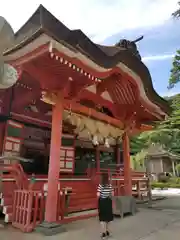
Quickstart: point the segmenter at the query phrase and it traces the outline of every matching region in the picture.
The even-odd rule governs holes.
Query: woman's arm
[[[114,196],[114,190],[112,186],[113,185],[110,185],[111,191],[111,195]]]
[[[99,183],[99,185],[97,189],[97,197],[100,197],[102,187]]]
[[[97,193],[97,197],[100,197],[100,193],[98,191]]]

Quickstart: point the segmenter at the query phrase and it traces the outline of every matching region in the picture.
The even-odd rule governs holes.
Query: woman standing
[[[101,182],[98,187],[97,191],[97,195],[99,199],[98,202],[98,204],[99,220],[102,227],[102,236],[101,234],[102,239],[104,239],[110,235],[109,228],[109,222],[113,221],[113,215],[112,202],[113,190],[112,186],[109,181],[109,177],[107,173],[103,173],[102,175]]]

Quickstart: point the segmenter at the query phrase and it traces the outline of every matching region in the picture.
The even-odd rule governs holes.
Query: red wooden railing
[[[21,165],[22,164],[1,164],[0,167],[0,171],[3,172],[9,172],[14,178],[19,189],[27,189],[28,187],[28,179]]]
[[[109,173],[108,174],[111,180],[114,190],[115,196],[121,196],[125,195],[124,182],[124,172],[119,169],[110,169],[106,168],[108,169],[100,169],[99,173],[98,171],[97,173],[96,169],[88,169],[87,174],[97,186],[99,183],[101,174],[105,173]],[[143,193],[144,194],[146,194],[147,191],[148,179],[145,172],[136,172],[132,171],[131,173],[133,189],[132,190],[132,195],[137,196],[135,197],[142,198]]]
[[[44,196],[42,192],[40,191],[17,190],[16,190],[14,192],[13,210],[12,221],[12,225],[17,228],[24,232],[29,232],[33,230],[35,228],[36,224],[42,222],[43,218],[44,200]]]
[[[41,191],[25,190],[16,190],[14,191],[13,212],[12,221],[12,225],[17,228],[24,232],[29,232],[33,231],[36,226],[44,220],[45,204],[46,199],[44,194],[45,193]],[[65,194],[63,191],[59,191],[58,198],[57,222],[62,221],[63,221],[65,213]]]

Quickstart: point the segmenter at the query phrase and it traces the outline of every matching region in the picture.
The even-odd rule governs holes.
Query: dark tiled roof
[[[110,68],[114,67],[117,63],[121,62],[134,71],[141,78],[147,95],[151,100],[152,102],[161,107],[164,112],[168,113],[170,112],[170,108],[166,100],[160,97],[155,91],[152,84],[152,80],[149,72],[146,66],[142,62],[139,57],[133,55],[132,51],[126,49],[118,46],[104,46],[93,43],[81,30],[71,30],[67,28],[64,24],[57,19],[48,11],[41,5],[39,7],[33,15],[15,35],[15,43],[14,48],[8,50],[4,53],[6,55],[22,47],[30,42],[39,36],[43,33],[45,33],[50,36],[54,39],[75,49],[81,52],[100,66],[106,68]]]
[[[155,145],[151,145],[147,150],[147,155],[151,157],[161,157],[165,156],[163,157],[168,157],[172,159],[180,159],[180,155],[174,154],[164,149],[162,145],[156,144]]]

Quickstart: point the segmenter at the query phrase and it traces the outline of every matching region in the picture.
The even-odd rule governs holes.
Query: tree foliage
[[[167,150],[171,152],[171,153],[180,154],[180,93],[174,96],[167,99],[172,107],[172,114],[164,121],[160,123],[157,123],[153,131],[146,132],[142,133],[138,136],[132,137],[130,142],[131,152],[133,155],[131,160],[133,168],[136,170],[139,170],[139,168],[142,168],[142,162],[146,153],[146,149],[152,144],[156,144],[157,143],[163,146]],[[173,88],[176,84],[180,82],[180,50],[177,50],[176,54],[173,60],[171,73],[169,81],[169,84],[168,88]],[[176,18],[180,18],[180,0],[178,3],[179,7],[172,15]],[[179,170],[180,168],[180,164],[178,164]]]
[[[172,14],[173,16],[174,17],[179,18],[180,16],[180,1],[178,2],[179,8]]]
[[[139,171],[145,171],[144,160],[147,154],[146,150],[141,150],[141,151],[136,154],[137,155],[132,155],[131,158],[131,165],[134,170]]]
[[[132,155],[133,154],[135,155],[143,151],[148,148],[151,144],[155,144],[157,143],[163,146],[167,150],[171,152],[176,154],[180,154],[180,94],[179,94],[172,97],[167,100],[170,102],[172,109],[172,114],[165,120],[163,122],[157,123],[153,131],[145,132],[144,132],[137,136],[131,138],[131,143],[130,143]]]
[[[142,165],[143,154],[145,154],[147,148],[152,144],[156,144],[157,143],[161,145],[166,149],[171,152],[176,154],[180,154],[180,94],[174,96],[167,99],[172,107],[172,114],[164,121],[160,123],[157,123],[153,131],[146,132],[142,133],[138,136],[132,137],[130,142],[131,152],[133,154],[132,161],[136,170]],[[176,84],[180,82],[180,50],[178,50],[173,60],[173,64],[169,81],[169,88],[173,88]],[[180,0],[178,3],[179,7],[172,15],[177,18],[180,18]]]
[[[176,84],[180,82],[180,50],[177,50],[176,54],[173,60],[172,66],[171,73],[169,80],[169,84],[168,88],[173,88]]]
[[[176,54],[173,60],[171,73],[169,81],[169,85],[168,88],[173,88],[176,84],[180,82],[180,50],[177,50]],[[180,17],[180,0],[178,3],[179,6],[177,10],[172,14],[173,16],[174,17],[179,19]]]

